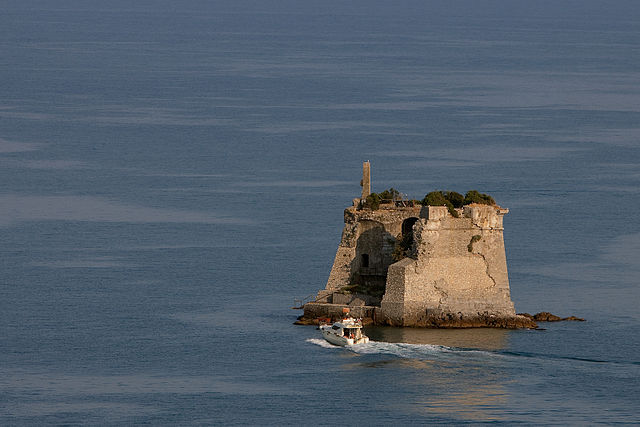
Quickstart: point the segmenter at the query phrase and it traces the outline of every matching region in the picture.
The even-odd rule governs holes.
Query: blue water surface
[[[385,425],[489,423],[582,425],[639,423],[640,220],[640,6],[637,2],[488,0],[428,1],[160,1],[126,2],[6,0],[0,12],[0,425],[86,424],[113,425]],[[545,331],[366,329],[374,342],[348,349],[327,346],[313,327],[294,326],[293,300],[323,289],[341,233],[343,210],[358,195],[362,160],[371,160],[374,192],[393,186],[416,199],[435,189],[487,192],[511,212],[505,217],[505,238],[512,296],[518,312],[548,311],[587,318],[587,322],[545,324]]]

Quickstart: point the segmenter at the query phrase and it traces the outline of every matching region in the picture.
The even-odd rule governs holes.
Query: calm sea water
[[[108,2],[68,1],[3,1],[0,12],[0,425],[80,424],[355,425],[497,423],[552,424],[639,423],[640,178],[640,5],[629,1],[252,1]],[[418,199],[434,189],[486,191],[511,211],[505,219],[505,239],[513,300],[518,311],[584,316],[588,322],[548,324],[545,331],[367,329],[374,342],[348,349],[327,346],[313,327],[294,327],[293,298],[312,294],[324,286],[340,236],[343,210],[358,193],[362,160],[371,160],[374,191],[392,186]]]

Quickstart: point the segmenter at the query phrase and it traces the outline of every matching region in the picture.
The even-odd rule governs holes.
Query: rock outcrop
[[[538,314],[532,315],[528,313],[518,313],[519,317],[520,316],[526,317],[537,322],[548,322],[569,321],[585,321],[585,319],[574,316],[571,316],[563,318],[552,314],[548,312],[539,312]]]

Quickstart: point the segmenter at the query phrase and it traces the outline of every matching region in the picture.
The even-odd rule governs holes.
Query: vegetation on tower
[[[373,210],[377,210],[382,202],[400,200],[402,197],[401,193],[397,190],[393,188],[389,188],[388,190],[385,190],[380,193],[372,193],[367,196],[366,200],[362,201],[361,202],[360,208],[364,208]]]
[[[468,191],[464,196],[454,191],[438,191],[429,192],[422,200],[416,202],[424,206],[446,206],[450,214],[455,217],[460,217],[456,210],[470,204],[475,203],[496,206],[495,200],[489,195],[473,190]],[[391,188],[379,193],[371,193],[366,199],[361,201],[358,209],[366,209],[377,210],[382,203],[394,202],[399,200],[403,200],[403,196],[397,189]]]

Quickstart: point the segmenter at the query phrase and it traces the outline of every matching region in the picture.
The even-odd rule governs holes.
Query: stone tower
[[[371,190],[370,167],[370,162],[366,160],[363,164],[363,175],[361,183],[362,189],[361,200],[365,200],[371,194]]]
[[[349,306],[353,315],[372,318],[376,323],[403,326],[467,327],[480,326],[513,327],[531,327],[530,323],[516,314],[511,300],[503,235],[503,217],[509,211],[495,205],[470,204],[451,212],[444,206],[424,206],[388,201],[375,210],[363,207],[359,199],[354,199],[354,205],[344,210],[345,226],[325,289],[319,291],[315,301],[305,305],[303,318],[310,319],[325,316],[339,316],[343,307]],[[369,161],[363,164],[363,200],[370,192]]]

